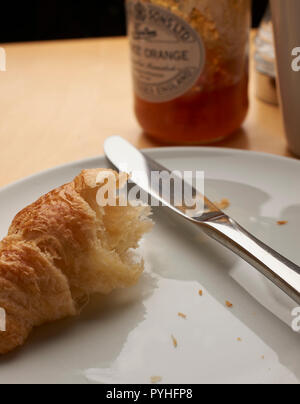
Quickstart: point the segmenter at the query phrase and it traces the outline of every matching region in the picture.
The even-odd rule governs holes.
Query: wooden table
[[[140,148],[157,146],[144,136],[134,117],[130,71],[128,42],[124,37],[115,39],[96,39],[3,45],[7,54],[7,72],[0,72],[0,154],[1,160],[0,187],[26,176],[57,165],[101,154],[103,150],[103,141],[112,134],[120,134]],[[251,86],[251,109],[242,130],[242,135],[236,136],[218,145],[220,146],[267,152],[282,155],[289,155],[286,146],[281,115],[278,108],[257,100],[254,93],[253,80]]]

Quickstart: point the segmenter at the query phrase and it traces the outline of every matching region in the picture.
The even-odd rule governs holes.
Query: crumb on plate
[[[199,290],[199,296],[203,297],[201,296],[203,296],[203,291],[201,290]]]
[[[171,336],[174,348],[177,348],[178,346],[178,342],[176,338],[172,335],[173,336]]]
[[[288,221],[279,221],[276,223],[280,226],[282,226],[288,224]]]
[[[151,382],[152,384],[156,384],[162,382],[162,377],[160,376],[152,376],[151,378]]]
[[[187,315],[183,313],[179,312],[178,315],[180,317],[184,319],[188,318],[187,317]]]
[[[227,199],[225,198],[220,201],[222,202],[216,202],[214,203],[216,207],[220,209],[220,210],[224,210],[230,207],[230,201]]]
[[[225,303],[228,308],[232,308],[233,306],[233,304],[231,302],[227,301]]]
[[[242,339],[241,338],[237,338],[238,343],[239,342],[242,342]]]

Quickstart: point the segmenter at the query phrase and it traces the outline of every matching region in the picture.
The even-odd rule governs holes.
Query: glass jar
[[[131,50],[135,100],[135,110],[137,118],[145,133],[163,143],[176,144],[203,144],[215,142],[228,136],[237,130],[245,119],[248,109],[248,46],[250,22],[250,0],[127,0],[128,28]]]

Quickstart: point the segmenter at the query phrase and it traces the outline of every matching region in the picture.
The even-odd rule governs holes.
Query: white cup
[[[290,150],[296,155],[300,157],[300,20],[300,0],[271,0],[271,4],[274,27],[277,59],[277,66],[279,81],[281,103],[284,119],[286,133]]]

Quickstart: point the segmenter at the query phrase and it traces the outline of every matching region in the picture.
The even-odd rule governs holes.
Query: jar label
[[[157,103],[170,101],[183,95],[193,87],[199,78],[204,68],[205,62],[205,50],[203,42],[199,34],[182,18],[165,8],[136,0],[127,0],[128,27],[131,49],[134,86],[136,94],[141,98],[147,101]]]

